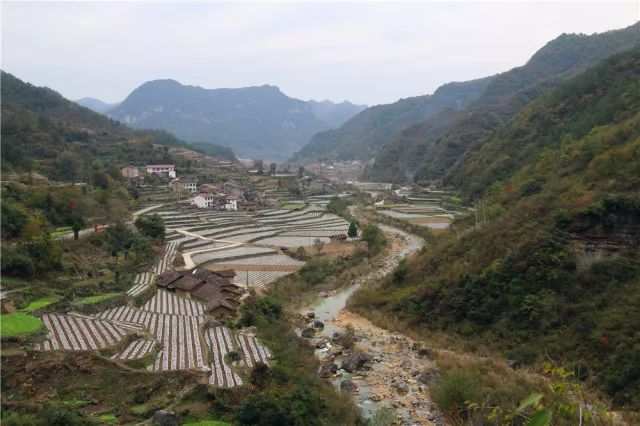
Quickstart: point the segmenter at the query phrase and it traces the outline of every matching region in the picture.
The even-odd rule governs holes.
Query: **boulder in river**
[[[342,362],[342,368],[347,371],[351,373],[355,372],[363,367],[371,361],[371,357],[365,353],[359,352],[353,352],[348,355],[344,356]]]
[[[314,319],[315,317],[315,312],[311,311],[306,314],[306,315],[308,319]]]
[[[302,337],[311,338],[315,336],[316,331],[313,327],[310,327],[303,329],[301,333]]]
[[[404,393],[408,393],[409,389],[409,387],[407,383],[403,381],[399,381],[401,382],[394,383],[393,386],[398,392],[404,394]]]
[[[346,379],[348,380],[342,380],[340,383],[340,387],[341,391],[349,393],[355,393],[358,388],[356,384],[351,380]]]
[[[320,330],[324,329],[324,323],[322,321],[316,320],[315,322],[314,320],[313,327],[316,329]]]
[[[330,377],[338,371],[338,367],[335,363],[331,362],[326,362],[321,364],[318,370],[318,376],[322,378],[328,378]]]

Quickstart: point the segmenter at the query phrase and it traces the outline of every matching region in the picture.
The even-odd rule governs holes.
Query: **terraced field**
[[[126,334],[125,328],[107,321],[102,320],[71,315],[53,314],[44,314],[41,318],[49,332],[49,338],[41,343],[36,345],[36,350],[54,350],[58,349],[73,350],[96,350],[103,349],[120,341]]]

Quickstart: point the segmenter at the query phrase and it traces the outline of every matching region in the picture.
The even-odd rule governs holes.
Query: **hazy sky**
[[[172,78],[184,83],[210,88],[274,84],[290,96],[305,99],[348,100],[371,105],[431,92],[445,82],[466,80],[493,74],[523,64],[539,47],[564,32],[594,33],[627,26],[640,19],[640,0],[625,2],[509,2],[440,2],[264,3],[167,3],[142,2],[132,3],[2,3],[2,68],[31,83],[49,86],[71,99],[92,96],[110,102],[120,101],[145,80]]]

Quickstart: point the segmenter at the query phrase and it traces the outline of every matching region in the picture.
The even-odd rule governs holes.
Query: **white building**
[[[238,197],[234,195],[229,195],[225,197],[225,209],[229,211],[237,211],[238,207],[237,203],[238,201]]]
[[[176,178],[175,165],[147,165],[146,168],[147,173],[151,173],[161,175],[167,175],[172,178]]]
[[[213,207],[214,203],[214,198],[213,194],[207,192],[203,192],[195,196],[192,201],[192,204],[196,205],[199,208],[206,208]]]

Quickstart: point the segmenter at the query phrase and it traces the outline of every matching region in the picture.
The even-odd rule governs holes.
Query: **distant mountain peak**
[[[169,131],[190,142],[216,143],[233,148],[240,156],[283,161],[305,144],[317,132],[338,127],[364,108],[347,102],[336,104],[328,101],[322,103],[308,102],[289,97],[277,86],[268,84],[239,88],[218,88],[212,89],[183,84],[173,79],[159,79],[146,82],[131,92],[119,106],[109,111],[110,117],[136,128],[158,128]]]

